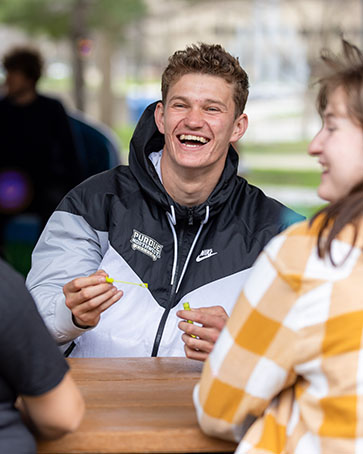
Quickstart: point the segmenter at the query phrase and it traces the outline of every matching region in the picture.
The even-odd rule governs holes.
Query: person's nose
[[[314,156],[319,155],[322,151],[322,142],[323,144],[322,130],[320,130],[315,136],[310,143],[308,147],[308,154],[312,156]]]
[[[193,107],[188,111],[186,116],[185,119],[185,125],[193,129],[197,129],[202,127],[204,122],[203,115],[201,111],[198,107]]]

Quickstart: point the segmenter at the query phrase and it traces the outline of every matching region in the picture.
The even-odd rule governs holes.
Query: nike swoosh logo
[[[199,256],[196,258],[196,262],[201,262],[201,261],[211,257],[212,256],[217,254],[217,252],[213,252],[215,253],[212,253],[208,255],[203,256]]]

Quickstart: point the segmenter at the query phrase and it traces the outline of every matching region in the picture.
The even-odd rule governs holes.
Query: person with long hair
[[[320,79],[317,105],[324,124],[309,146],[309,154],[318,158],[322,171],[318,194],[330,203],[316,214],[311,220],[296,224],[271,240],[258,258],[230,317],[204,367],[201,379],[194,391],[194,400],[200,425],[207,434],[240,442],[236,453],[263,454],[342,454],[363,452],[363,231],[363,53],[355,46],[342,39],[343,55],[321,54],[327,70]]]

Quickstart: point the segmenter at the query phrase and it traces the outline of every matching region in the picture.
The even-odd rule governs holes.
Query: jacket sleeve
[[[209,435],[239,442],[253,422],[262,414],[278,394],[294,382],[293,362],[296,358],[295,351],[297,340],[296,333],[283,325],[283,315],[296,300],[296,293],[276,269],[270,254],[274,254],[285,238],[281,235],[273,239],[257,260],[252,270],[228,322],[204,366],[201,379],[194,389],[194,401],[200,426]],[[276,308],[276,298],[278,294],[279,311]]]
[[[83,217],[64,211],[55,211],[50,218],[38,241],[32,255],[32,266],[27,278],[26,284],[36,303],[38,309],[48,328],[58,344],[65,344],[87,331],[75,326],[72,321],[71,311],[65,306],[65,297],[63,293],[63,286],[77,277],[87,276],[95,272],[99,267],[108,239],[107,232],[100,232],[92,228]]]

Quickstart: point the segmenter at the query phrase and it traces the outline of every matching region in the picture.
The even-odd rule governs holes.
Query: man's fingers
[[[214,344],[201,339],[193,338],[186,334],[183,334],[182,339],[184,342],[184,348],[187,358],[194,359],[204,361],[208,356],[213,349]]]
[[[212,328],[207,328],[181,321],[177,326],[192,339],[198,338],[214,344],[217,340],[219,336],[220,332],[218,329]]]
[[[207,353],[209,354],[212,350],[214,346],[214,343],[206,341],[206,340],[198,338],[194,338],[184,333],[182,336],[182,339],[184,342],[190,349]]]
[[[117,288],[114,286],[107,283],[103,283],[105,284],[100,284],[86,287],[80,290],[77,295],[80,301],[81,302],[85,302],[85,304],[90,303],[90,310],[97,306],[102,302],[110,297],[117,292]]]
[[[191,349],[186,345],[184,345],[184,348],[185,354],[187,358],[201,361],[205,361],[207,359],[208,355],[209,354],[199,351],[198,351]]]
[[[211,306],[213,307],[191,309],[190,311],[183,310],[177,311],[177,316],[183,319],[179,322],[178,326],[184,333],[181,337],[185,344],[185,351],[188,358],[204,361],[212,350],[218,338],[228,319],[228,316],[225,310],[220,306]],[[189,324],[186,320],[194,322]]]
[[[177,312],[177,316],[185,320],[190,320],[196,323],[198,323],[206,327],[214,327],[220,330],[222,330],[228,319],[228,316],[224,309],[220,310],[215,310],[214,311],[215,307],[211,308],[202,308],[194,309],[189,311],[181,310]],[[214,309],[210,311],[203,309]]]
[[[101,313],[121,298],[124,293],[110,283],[106,282],[107,273],[103,270],[99,270],[89,276],[76,278],[63,286],[63,292],[65,296],[65,305],[72,311],[72,315],[76,324],[80,326],[95,326],[99,321]]]
[[[83,302],[79,304],[73,304],[72,311],[75,316],[79,317],[80,314],[96,310],[99,311],[100,307],[104,304],[109,300],[114,298],[114,296],[118,295],[116,301],[121,297],[123,293],[122,291],[118,291],[116,287],[112,287],[112,288],[99,294],[94,297]]]
[[[99,321],[101,313],[103,312],[119,300],[124,293],[120,290],[113,295],[105,301],[101,302],[101,300],[98,301],[98,304],[94,304],[94,309],[85,310],[85,306],[93,307],[87,303],[81,305],[76,307],[72,312],[76,320],[77,324],[82,325],[91,326],[95,326]]]
[[[100,314],[103,312],[115,303],[120,300],[123,295],[123,291],[122,290],[118,290],[111,298],[100,305],[98,309]]]
[[[117,292],[117,288],[110,284],[106,283],[86,287],[76,292],[67,292],[66,288],[64,291],[66,298],[66,306],[72,310],[78,306],[83,305],[88,303],[91,305],[85,309],[87,310],[91,310],[98,305],[110,297]]]
[[[101,273],[102,270],[99,270],[98,272],[89,276],[76,278],[64,285],[64,290],[63,288],[64,293],[75,293],[80,291],[84,288],[90,287],[91,286],[95,286],[102,283],[106,283],[106,273]]]

